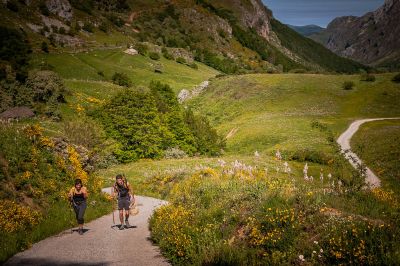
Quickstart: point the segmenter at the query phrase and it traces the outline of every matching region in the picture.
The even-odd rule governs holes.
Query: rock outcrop
[[[49,11],[54,14],[59,16],[60,17],[69,21],[72,19],[73,15],[73,11],[71,6],[68,0],[47,0],[46,3],[46,5]]]
[[[365,64],[374,65],[378,65],[387,62],[400,62],[400,1],[396,0],[386,0],[384,4],[374,12],[370,12],[361,17],[350,16],[335,18],[328,26],[326,30],[316,35],[311,36],[312,39],[322,42],[327,48],[339,55],[350,58]],[[323,39],[319,38],[323,35],[328,36]]]

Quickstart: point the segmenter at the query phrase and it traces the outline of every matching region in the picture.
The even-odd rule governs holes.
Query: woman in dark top
[[[125,228],[129,228],[130,227],[129,220],[129,215],[130,203],[135,201],[130,184],[127,181],[122,175],[117,175],[116,177],[116,181],[113,187],[113,191],[112,195],[114,198],[117,197],[118,203],[119,216],[121,224],[120,223],[119,229],[121,230]],[[125,211],[125,227],[124,224],[124,209]]]
[[[76,215],[76,219],[78,224],[78,231],[80,235],[83,235],[84,214],[87,206],[86,201],[88,194],[86,187],[83,186],[81,179],[77,179],[76,178],[74,187],[72,187],[68,195],[68,197],[74,209]]]

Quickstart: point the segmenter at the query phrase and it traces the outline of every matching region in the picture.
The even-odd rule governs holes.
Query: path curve
[[[395,117],[391,118],[379,118],[365,119],[357,120],[350,124],[346,131],[341,134],[337,141],[343,151],[348,151],[345,157],[348,159],[352,166],[356,168],[360,164],[362,164],[362,160],[353,152],[351,151],[350,140],[352,137],[358,130],[361,125],[367,122],[383,120],[395,120],[400,119],[400,117]],[[372,187],[370,188],[380,187],[381,182],[379,178],[366,166],[366,182]],[[354,161],[350,158],[352,157],[356,160]]]
[[[104,265],[140,265],[159,266],[170,265],[167,261],[161,254],[158,247],[154,246],[149,239],[150,235],[148,227],[148,219],[156,208],[168,202],[153,198],[141,196],[135,196],[138,203],[139,210],[139,214],[130,218],[130,223],[134,228],[119,230],[115,227],[111,227],[113,224],[112,213],[99,218],[85,225],[84,228],[88,229],[82,236],[75,232],[71,233],[70,228],[56,236],[49,237],[35,244],[29,249],[23,252],[17,254],[5,263],[5,265],[81,265],[85,266]],[[116,223],[119,223],[117,210],[114,214]]]

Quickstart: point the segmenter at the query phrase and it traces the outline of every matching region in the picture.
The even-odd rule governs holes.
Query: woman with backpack
[[[121,224],[120,223],[119,229],[122,230],[124,229],[124,213],[125,215],[125,228],[129,228],[130,227],[129,220],[129,212],[131,201],[133,202],[135,201],[130,184],[127,182],[126,178],[119,174],[119,175],[116,176],[116,182],[114,183],[113,190],[113,197],[117,197],[118,203],[119,216]],[[125,214],[124,212],[125,209]]]
[[[78,224],[78,232],[81,236],[83,233],[84,216],[87,205],[86,202],[88,195],[87,189],[83,185],[81,179],[77,179],[76,178],[74,188],[73,186],[68,194],[68,198],[73,207],[74,211],[76,215],[76,219]]]

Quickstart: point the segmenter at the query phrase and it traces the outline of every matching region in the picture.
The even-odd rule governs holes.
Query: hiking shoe
[[[126,220],[125,223],[125,228],[130,228],[130,225],[128,220]]]
[[[83,235],[83,229],[81,228],[79,229],[78,230],[79,235]]]
[[[122,223],[119,227],[119,230],[123,230],[124,229],[124,225]]]

